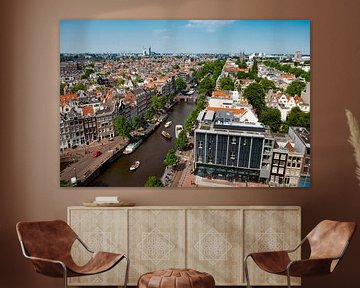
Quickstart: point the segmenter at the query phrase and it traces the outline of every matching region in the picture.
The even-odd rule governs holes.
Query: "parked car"
[[[96,150],[92,152],[92,157],[95,158],[101,155],[102,154],[101,151],[97,150]]]

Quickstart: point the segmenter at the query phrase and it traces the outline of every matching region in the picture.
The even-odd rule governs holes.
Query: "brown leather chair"
[[[111,269],[123,259],[126,259],[127,263],[125,275],[124,288],[126,288],[128,276],[129,259],[126,255],[106,252],[93,252],[85,245],[67,223],[61,220],[56,220],[52,221],[28,222],[21,222],[17,223],[16,228],[22,251],[25,257],[30,259],[36,271],[46,276],[64,278],[64,284],[67,288],[67,277],[71,277],[86,276],[101,273]],[[77,239],[84,247],[88,251],[92,254],[91,258],[84,266],[78,266],[74,261],[71,255],[71,249],[73,244]]]
[[[352,222],[341,222],[328,220],[324,220],[317,225],[301,242],[297,247],[291,250],[251,253],[244,258],[244,269],[247,287],[251,287],[248,273],[247,260],[250,256],[258,266],[263,270],[270,273],[282,275],[286,275],[287,279],[288,287],[291,288],[290,276],[298,277],[322,275],[332,273],[343,256],[356,229],[356,223]],[[311,251],[310,257],[306,259],[292,261],[288,254],[295,251],[307,241],[309,243]]]

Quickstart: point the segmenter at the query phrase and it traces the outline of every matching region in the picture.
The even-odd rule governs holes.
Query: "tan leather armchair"
[[[249,279],[247,260],[251,257],[258,266],[258,267],[267,272],[287,276],[288,287],[291,288],[291,276],[300,277],[322,275],[332,273],[343,256],[356,229],[356,223],[352,222],[341,222],[328,220],[324,220],[317,225],[301,242],[295,249],[283,251],[275,251],[251,253],[244,258],[244,269],[247,287],[251,287]],[[309,259],[304,259],[292,261],[288,254],[295,251],[308,240],[311,249],[311,253]]]
[[[30,259],[36,271],[41,274],[52,277],[64,278],[64,286],[67,287],[67,277],[73,277],[86,276],[101,273],[109,270],[118,264],[121,260],[125,259],[127,263],[125,275],[124,288],[126,288],[128,276],[129,260],[125,254],[121,254],[106,252],[94,252],[89,249],[67,223],[61,220],[56,220],[52,221],[28,222],[21,222],[17,223],[16,228],[21,247],[23,254],[26,258]],[[71,255],[71,247],[76,240],[80,242],[84,247],[92,256],[88,262],[82,266],[78,266],[74,261]]]

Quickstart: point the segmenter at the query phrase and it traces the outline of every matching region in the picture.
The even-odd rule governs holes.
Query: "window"
[[[281,160],[285,160],[286,159],[286,155],[284,154],[283,153],[280,157]]]
[[[203,147],[203,141],[199,141],[199,145],[198,148],[202,149]]]

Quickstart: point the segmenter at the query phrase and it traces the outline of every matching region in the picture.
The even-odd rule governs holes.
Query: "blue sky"
[[[310,54],[310,20],[305,20],[60,20],[60,53],[74,53],[137,52],[141,53],[143,47],[151,47],[153,51],[161,53],[165,52],[178,53],[235,53],[243,50],[247,53],[257,52],[272,53],[293,53],[298,50],[305,54]]]

